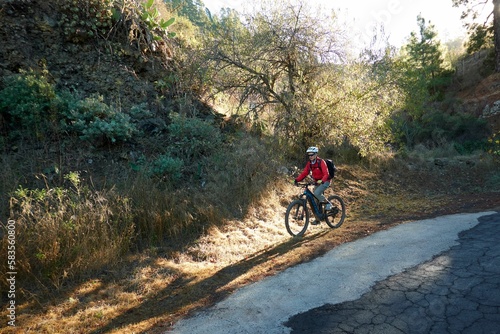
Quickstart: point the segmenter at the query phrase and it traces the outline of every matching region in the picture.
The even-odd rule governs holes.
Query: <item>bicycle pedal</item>
[[[316,220],[312,222],[311,221],[311,225],[319,225],[320,223],[321,222]]]

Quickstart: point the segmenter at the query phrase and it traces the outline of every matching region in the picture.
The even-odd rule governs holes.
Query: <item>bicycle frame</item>
[[[325,214],[321,212],[319,205],[318,207],[319,200],[309,188],[307,184],[302,195],[300,195],[300,198],[306,200],[309,204],[312,209],[314,215],[318,220],[322,220],[325,218]]]

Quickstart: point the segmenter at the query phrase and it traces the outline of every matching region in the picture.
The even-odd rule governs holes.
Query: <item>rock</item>
[[[278,168],[277,172],[281,174],[288,175],[289,173],[289,169],[287,167],[283,166],[282,166]]]
[[[449,164],[449,160],[445,158],[435,158],[434,161],[434,163],[436,166],[443,167]]]
[[[500,115],[500,100],[496,100],[498,101],[493,102],[491,108],[489,104],[485,106],[480,117],[482,118],[486,118],[498,115]]]

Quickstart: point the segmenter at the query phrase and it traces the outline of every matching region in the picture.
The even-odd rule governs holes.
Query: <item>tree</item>
[[[194,24],[198,26],[202,26],[208,22],[204,4],[201,0],[164,0],[165,3],[173,10],[177,11],[179,15],[186,17]]]
[[[445,141],[455,139],[458,132],[453,128],[460,128],[462,123],[466,123],[461,115],[451,116],[446,112],[438,108],[439,104],[433,102],[442,99],[453,73],[444,60],[443,53],[434,26],[419,15],[417,19],[419,31],[411,33],[408,43],[404,48],[405,54],[397,60],[397,64],[394,68],[404,93],[404,108],[394,113],[392,120],[393,132],[399,143],[407,147],[411,147],[418,143],[423,143],[430,146],[439,145]]]
[[[341,35],[338,28],[331,24],[335,22],[335,18],[330,15],[309,12],[310,7],[301,2],[295,4],[285,1],[262,3],[262,8],[241,18],[232,13],[230,17],[222,18],[215,35],[210,41],[209,58],[214,67],[214,84],[218,91],[231,92],[239,96],[239,108],[254,118],[263,118],[265,111],[272,110],[272,123],[286,138],[299,141],[302,146],[310,145],[320,131],[319,111],[315,102],[315,96],[317,92],[318,79],[328,63],[338,62],[342,55]]]
[[[438,98],[448,83],[451,73],[445,68],[444,63],[443,55],[440,42],[437,38],[437,33],[434,25],[427,21],[420,15],[417,15],[417,22],[419,29],[418,33],[412,31],[408,43],[404,46],[407,53],[408,70],[415,80],[420,81],[420,87],[426,87],[430,95],[434,98]]]
[[[230,95],[239,102],[239,114],[255,124],[267,126],[267,130],[284,148],[283,152],[302,152],[305,147],[321,143],[326,146],[348,142],[363,156],[382,150],[391,139],[387,121],[392,110],[400,108],[404,99],[398,84],[398,78],[391,73],[393,52],[388,49],[370,54],[355,60],[345,59],[345,33],[336,25],[337,20],[334,12],[325,12],[299,1],[282,0],[261,3],[262,7],[253,12],[241,15],[235,12],[228,12],[212,17],[212,28],[206,31],[206,49],[202,53],[207,56],[208,70],[214,97]]]
[[[454,7],[464,6],[466,7],[463,12],[461,18],[464,20],[471,20],[468,22],[466,21],[464,25],[468,30],[469,36],[469,40],[467,44],[467,50],[471,53],[483,48],[489,48],[490,46],[494,46],[495,54],[495,72],[500,72],[500,0],[490,0],[493,7],[489,13],[487,8],[492,8],[488,6],[489,1],[485,0],[452,0]],[[476,21],[482,17],[484,21],[480,22]],[[486,14],[482,12],[486,10]]]

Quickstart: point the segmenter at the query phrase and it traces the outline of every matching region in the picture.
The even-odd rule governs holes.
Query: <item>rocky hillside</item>
[[[495,133],[500,131],[500,101],[500,83],[500,74],[488,74],[492,72],[491,66],[492,50],[481,50],[471,55],[461,58],[456,64],[454,82],[450,89],[450,95],[454,98],[458,99],[458,110],[469,113],[477,117],[485,119]]]
[[[495,133],[500,132],[500,73],[490,75],[486,78],[479,81],[479,83],[472,87],[459,92],[458,98],[463,101],[463,105],[466,111],[471,113],[481,118],[486,119]]]
[[[64,30],[60,3],[65,1],[25,0],[0,0],[0,78],[28,69],[47,70],[57,87],[81,92],[85,95],[96,94],[103,95],[111,103],[123,105],[148,103],[150,110],[162,109],[156,100],[157,94],[153,82],[167,75],[174,66],[172,60],[166,57],[160,52],[145,54],[137,41],[127,40],[127,28],[133,22],[124,22],[122,27],[115,26],[109,36],[91,39],[84,35],[80,38],[66,34]]]

